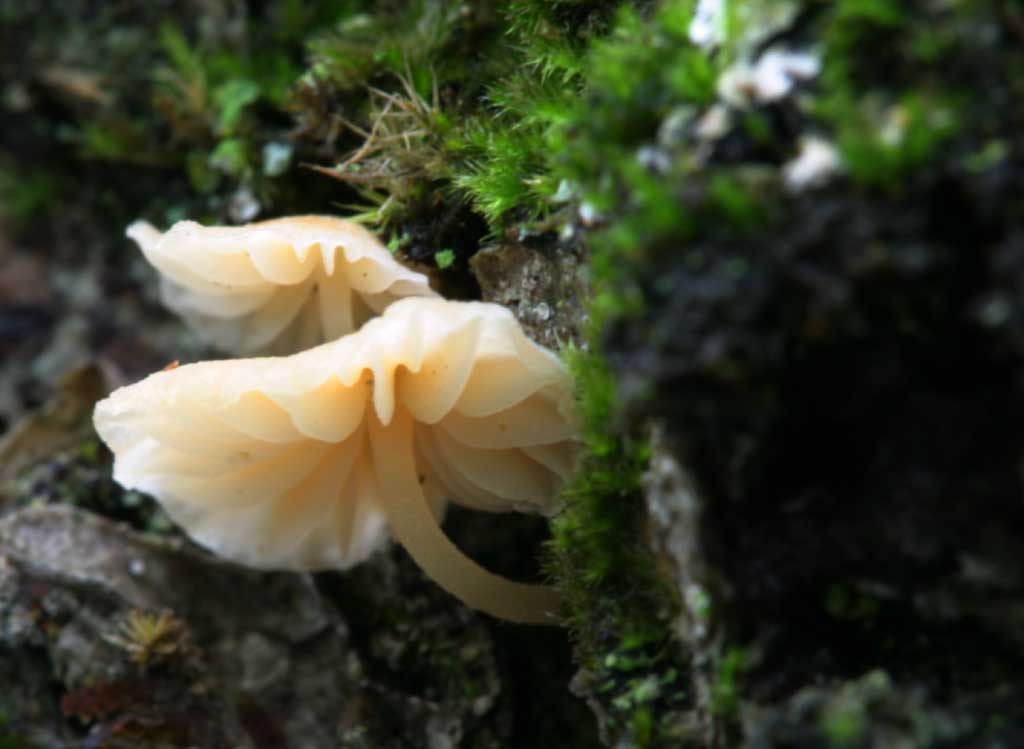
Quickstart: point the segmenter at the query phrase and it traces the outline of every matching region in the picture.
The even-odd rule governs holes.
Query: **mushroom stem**
[[[383,426],[373,413],[368,420],[371,447],[378,476],[379,497],[395,537],[430,578],[467,605],[501,619],[528,624],[559,624],[560,595],[549,586],[518,583],[488,571],[465,555],[442,531],[428,505],[420,485],[413,452],[412,417],[401,407],[395,409],[390,425]]]

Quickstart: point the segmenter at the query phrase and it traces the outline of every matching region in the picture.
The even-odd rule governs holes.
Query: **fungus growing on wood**
[[[95,428],[115,454],[114,477],[124,486],[148,492],[160,500],[171,517],[201,544],[230,559],[255,567],[297,569],[347,568],[363,560],[384,543],[388,528],[429,576],[467,604],[501,618],[529,623],[555,623],[559,597],[548,587],[514,582],[489,572],[462,554],[438,526],[448,500],[479,510],[551,513],[556,492],[572,471],[576,436],[568,377],[556,355],[528,340],[509,311],[497,305],[414,298],[395,303],[356,333],[291,357],[205,362],[159,372],[134,385],[120,389],[96,406]]]
[[[206,227],[191,221],[177,222],[164,234],[142,220],[128,226],[127,235],[138,243],[148,261],[161,272],[161,293],[164,303],[183,318],[202,336],[224,351],[237,354],[289,354],[350,333],[398,299],[408,296],[435,296],[425,276],[403,267],[373,235],[354,222],[325,216],[297,216],[233,227]]]

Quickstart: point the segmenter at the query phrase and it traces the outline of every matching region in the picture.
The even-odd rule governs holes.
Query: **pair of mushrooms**
[[[95,426],[115,455],[114,477],[123,485],[155,495],[171,517],[199,542],[224,557],[253,567],[304,570],[349,568],[385,545],[389,530],[431,578],[469,605],[500,618],[527,623],[556,623],[560,599],[550,587],[517,583],[487,571],[460,552],[439,527],[447,499],[477,510],[551,513],[558,488],[571,474],[576,436],[567,373],[556,355],[529,340],[508,310],[498,305],[444,301],[429,288],[426,278],[399,265],[381,244],[357,224],[326,217],[295,217],[234,228],[205,227],[182,221],[163,234],[141,222],[127,230],[162,276],[163,300],[218,346],[234,353],[286,353],[290,356],[204,362],[166,370],[117,391],[96,406]]]

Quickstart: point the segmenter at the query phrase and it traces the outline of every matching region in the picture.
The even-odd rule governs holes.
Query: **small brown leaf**
[[[13,427],[0,441],[0,486],[13,479],[25,469],[46,457],[78,443],[92,432],[91,417],[94,404],[109,391],[108,380],[98,365],[89,363],[73,370],[63,377],[54,396],[38,410],[28,415]]]

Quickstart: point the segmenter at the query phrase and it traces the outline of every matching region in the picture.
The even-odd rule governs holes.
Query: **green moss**
[[[740,681],[743,673],[748,669],[749,654],[743,648],[735,647],[724,654],[718,663],[718,670],[711,689],[711,708],[714,713],[722,718],[733,719],[737,718],[739,709],[739,700],[741,689]]]
[[[648,454],[647,444],[641,439],[623,440],[610,429],[617,402],[616,383],[600,356],[577,349],[568,349],[566,360],[577,387],[587,453],[584,469],[575,483],[566,490],[566,508],[553,522],[554,571],[562,586],[575,619],[584,620],[594,603],[595,594],[614,575],[614,582],[631,587],[640,582],[654,580],[651,563],[639,542],[638,533],[642,519],[638,511],[641,500],[641,478]]]
[[[966,156],[963,161],[964,168],[971,172],[979,174],[994,168],[1007,160],[1011,152],[1009,145],[1003,140],[995,139],[984,143],[980,148]]]
[[[55,175],[44,172],[34,171],[27,173],[13,166],[0,163],[0,215],[18,225],[25,225],[50,207],[61,193],[60,183]]]
[[[546,171],[543,156],[542,140],[537,133],[512,128],[502,129],[491,126],[476,125],[465,129],[461,140],[452,150],[463,162],[462,172],[454,177],[454,185],[465,193],[473,206],[493,224],[499,224],[511,210],[516,209],[518,218],[536,218],[543,207],[543,198],[554,193]]]
[[[592,673],[603,699],[607,704],[613,733],[627,732],[636,747],[661,746],[672,728],[659,719],[665,711],[689,699],[680,678],[681,655],[671,635],[672,595],[656,572],[653,559],[644,544],[641,477],[648,458],[648,446],[642,438],[624,438],[613,429],[617,411],[617,384],[603,361],[598,355],[571,348],[565,357],[577,387],[586,453],[580,476],[564,491],[565,509],[553,520],[547,567],[565,598],[568,622],[577,640],[577,655]]]
[[[841,749],[858,745],[865,732],[866,722],[866,717],[863,707],[855,702],[828,714],[822,723],[822,730],[828,739],[830,747]]]
[[[358,163],[346,163],[339,179],[379,188],[402,204],[387,217],[400,220],[416,206],[404,197],[415,182],[440,186],[451,198],[468,203],[497,230],[512,223],[536,220],[551,207],[559,181],[552,176],[547,145],[551,130],[566,121],[580,87],[588,38],[604,33],[616,3],[550,3],[522,0],[496,5],[481,3],[459,7],[437,2],[414,2],[402,13],[357,14],[312,43],[313,77],[305,83],[346,92],[364,138]],[[441,102],[439,92],[457,90],[458,94]]]
[[[477,31],[479,23],[487,23],[490,15],[481,8],[427,0],[414,0],[408,3],[379,8],[371,3],[352,3],[330,31],[320,31],[311,39],[312,73],[323,82],[344,91],[357,91],[366,84],[386,74],[410,74],[415,89],[422,95],[428,95],[435,80],[465,79],[468,74],[468,61],[461,55],[447,54],[462,41],[463,33]]]
[[[248,168],[249,160],[245,143],[241,139],[233,138],[228,138],[219,142],[210,153],[208,159],[208,165],[215,170],[231,176],[242,176]]]
[[[945,57],[953,52],[958,40],[928,29],[931,25],[921,22],[923,10],[890,0],[845,0],[834,4],[821,30],[825,43],[824,69],[821,78],[822,95],[815,102],[816,113],[834,129],[836,140],[849,174],[857,181],[872,186],[892,186],[905,175],[921,168],[957,135],[963,119],[962,109],[969,96],[957,90],[957,85],[940,66]],[[881,57],[875,50],[885,50]]]
[[[515,39],[524,53],[525,63],[538,74],[541,80],[556,79],[567,82],[583,73],[587,38],[601,35],[606,31],[609,19],[618,3],[613,1],[579,2],[572,0],[556,0],[552,3],[541,0],[511,0],[507,5],[505,12],[509,36]]]
[[[714,174],[707,184],[709,203],[721,216],[722,220],[738,227],[752,227],[764,222],[764,203],[746,183],[736,177],[725,174]]]
[[[925,165],[956,133],[959,120],[958,105],[952,100],[916,93],[907,95],[897,102],[886,105],[881,98],[850,100],[834,99],[822,109],[823,114],[836,123],[837,141],[846,168],[856,180],[869,185],[891,185],[900,177]]]
[[[245,78],[233,78],[226,81],[215,89],[212,94],[214,106],[216,111],[216,131],[221,134],[229,134],[236,131],[244,110],[259,99],[261,95],[261,87],[253,81]]]
[[[435,263],[438,268],[443,270],[452,266],[455,261],[455,252],[449,248],[435,253],[434,257]]]
[[[79,131],[65,133],[66,140],[75,146],[82,157],[88,159],[125,162],[148,166],[160,166],[168,164],[167,156],[150,148],[149,135],[141,124],[117,115],[112,115],[84,125]]]
[[[77,458],[86,464],[99,464],[102,455],[100,442],[96,439],[87,439],[78,446],[77,453]]]
[[[156,66],[152,73],[156,108],[172,131],[173,138],[183,143],[209,144],[218,138],[229,139],[253,137],[253,123],[247,121],[247,110],[261,100],[280,106],[284,103],[285,92],[300,74],[294,50],[288,55],[288,45],[257,55],[223,49],[206,52],[191,46],[179,26],[166,22],[160,29],[160,42],[166,57],[164,62]]]
[[[819,726],[832,749],[847,749],[851,747],[860,746],[873,721],[878,721],[885,705],[893,696],[892,684],[884,671],[873,671],[856,680],[845,683],[825,706],[820,717]],[[921,711],[918,704],[903,705],[901,718],[909,724],[908,728],[920,745],[930,745],[929,735],[931,731],[926,715]]]
[[[646,18],[629,6],[621,7],[609,34],[593,43],[586,56],[587,83],[566,114],[547,131],[547,149],[554,155],[550,166],[555,177],[576,186],[584,204],[605,220],[607,227],[590,234],[596,294],[594,309],[599,330],[608,320],[637,312],[644,300],[631,286],[626,259],[634,263],[645,250],[670,237],[677,242],[692,234],[697,216],[680,199],[676,184],[690,169],[687,155],[662,148],[657,139],[669,122],[676,128],[684,128],[701,108],[713,100],[720,62],[690,44],[685,34],[695,3],[683,0],[660,3],[652,15]],[[718,181],[714,199],[724,213],[738,217],[751,217],[756,210],[741,188],[724,178]]]

